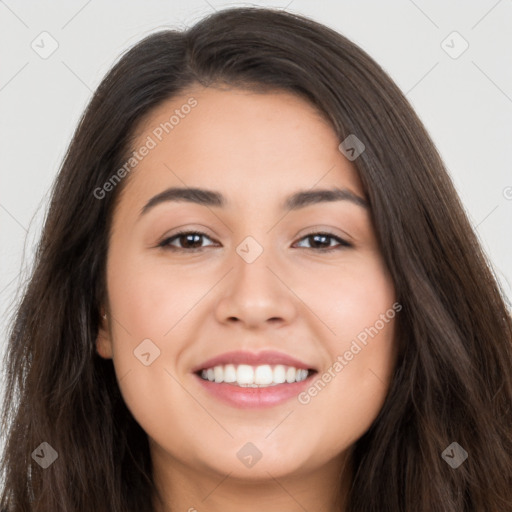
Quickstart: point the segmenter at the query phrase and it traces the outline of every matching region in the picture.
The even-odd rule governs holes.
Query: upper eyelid
[[[349,242],[354,241],[353,237],[342,229],[337,228],[342,234],[333,233],[331,228],[324,227],[321,223],[317,225],[314,225],[301,229],[297,235],[298,238],[302,238],[309,235],[314,234],[324,233],[334,237],[342,238]],[[217,236],[209,234],[210,229],[200,224],[194,225],[185,224],[185,225],[176,227],[174,233],[166,236],[162,240],[166,240],[174,237],[180,234],[196,233],[212,239],[213,239]]]

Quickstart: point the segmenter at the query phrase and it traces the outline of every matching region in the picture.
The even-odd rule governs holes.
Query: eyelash
[[[204,233],[197,231],[179,231],[171,237],[166,238],[159,243],[157,246],[175,252],[200,252],[207,247],[191,248],[183,248],[171,246],[169,243],[185,235],[196,235],[212,239]],[[326,232],[313,232],[302,237],[300,240],[302,240],[318,235],[330,238],[339,242],[339,246],[324,248],[305,248],[322,253],[328,253],[346,248],[353,247],[349,242],[333,234]]]

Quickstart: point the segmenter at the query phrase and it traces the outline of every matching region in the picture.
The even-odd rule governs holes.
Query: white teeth
[[[286,381],[286,370],[284,366],[282,365],[278,365],[274,367],[273,374],[273,380],[276,384],[283,383]]]
[[[273,371],[269,365],[265,365],[256,367],[254,378],[254,383],[260,385],[267,385],[273,383]]]
[[[229,364],[224,367],[224,377],[223,381],[226,383],[232,383],[237,381],[236,377],[237,377],[235,365]]]
[[[221,366],[215,366],[214,369],[214,378],[215,382],[220,383],[218,382],[223,382],[223,370]]]
[[[201,371],[201,377],[206,380],[217,383],[230,383],[242,387],[265,387],[285,383],[291,383],[303,381],[308,377],[308,370],[281,365],[261,365],[254,367],[244,364],[238,365],[229,364],[225,365],[220,365],[206,369]]]
[[[237,377],[236,382],[240,384],[250,384],[254,383],[254,371],[252,367],[248,365],[239,365],[236,372]]]

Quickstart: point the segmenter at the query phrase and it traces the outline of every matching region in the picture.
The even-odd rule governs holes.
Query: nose
[[[261,254],[255,261],[249,262],[245,260],[235,252],[233,256],[233,269],[226,277],[222,285],[221,297],[216,306],[216,319],[222,323],[239,323],[250,329],[258,329],[272,324],[276,326],[287,325],[291,323],[297,314],[297,298],[287,283],[286,275],[276,258],[272,257],[270,249],[265,248]]]

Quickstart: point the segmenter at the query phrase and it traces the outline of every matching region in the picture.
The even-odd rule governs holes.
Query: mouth
[[[297,397],[311,382],[318,370],[295,358],[276,351],[264,351],[257,354],[245,351],[235,351],[218,356],[206,361],[191,370],[202,389],[214,398],[233,407],[242,408],[258,408],[275,406]]]
[[[202,369],[195,372],[202,380],[219,384],[224,383],[234,386],[240,387],[263,388],[277,386],[283,384],[291,384],[305,381],[317,371],[313,369],[304,369],[280,364],[276,365],[270,365],[268,364],[253,366],[246,364],[226,364]]]

